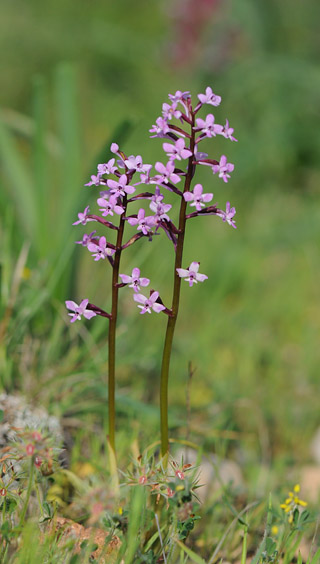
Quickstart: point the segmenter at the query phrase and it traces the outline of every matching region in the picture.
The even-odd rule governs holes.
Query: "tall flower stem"
[[[109,444],[115,456],[116,451],[115,446],[115,374],[116,352],[116,329],[118,309],[118,296],[119,290],[118,286],[121,251],[125,221],[123,217],[125,216],[125,211],[120,218],[116,244],[116,251],[114,255],[114,261],[112,271],[112,298],[111,317],[109,321],[108,350],[108,405],[109,411],[108,415],[109,429]],[[125,195],[123,203],[123,206],[126,211],[127,199]]]
[[[181,201],[179,217],[179,232],[177,238],[176,255],[175,259],[174,272],[173,295],[172,300],[171,313],[168,319],[163,352],[162,361],[160,383],[160,417],[161,439],[161,453],[162,457],[166,457],[169,449],[168,420],[168,384],[170,363],[174,333],[179,309],[181,279],[177,272],[177,268],[181,268],[186,225],[186,211],[187,203],[182,196]],[[194,115],[192,114],[191,132],[190,149],[192,154],[189,160],[187,173],[184,186],[184,193],[190,190],[191,183],[194,173],[195,164],[193,164],[195,143],[195,136],[193,128],[194,124]]]

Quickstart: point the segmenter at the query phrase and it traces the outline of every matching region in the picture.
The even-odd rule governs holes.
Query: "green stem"
[[[109,411],[108,415],[109,427],[109,443],[114,455],[116,454],[115,443],[115,370],[116,348],[116,329],[118,309],[118,297],[119,289],[117,285],[119,281],[119,271],[121,254],[121,250],[125,221],[122,216],[125,216],[127,204],[127,198],[125,195],[123,203],[124,212],[120,217],[119,227],[118,229],[116,245],[116,251],[114,255],[114,262],[112,270],[112,300],[111,317],[109,321],[108,350],[108,405]]]
[[[19,522],[19,526],[22,527],[24,523],[25,517],[29,502],[32,489],[34,472],[34,456],[32,456],[30,460],[30,466],[29,479],[27,491],[26,496],[21,514],[20,520]]]
[[[171,313],[168,317],[167,327],[163,352],[160,383],[160,416],[161,438],[161,453],[162,457],[166,457],[168,453],[169,449],[168,420],[168,385],[170,362],[174,334],[179,308],[181,280],[177,272],[177,268],[181,268],[182,264],[183,251],[186,223],[186,209],[187,203],[182,196],[181,201],[179,217],[179,232],[177,239],[176,255],[174,269],[174,277]],[[190,148],[192,155],[189,159],[187,174],[185,179],[184,192],[189,191],[194,173],[194,166],[192,162],[194,158],[195,137],[193,129],[194,123],[194,115],[192,117]]]

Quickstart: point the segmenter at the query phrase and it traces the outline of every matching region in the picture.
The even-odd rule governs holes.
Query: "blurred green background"
[[[171,371],[170,394],[172,436],[186,438],[186,393],[189,360],[195,369],[191,389],[190,437],[210,450],[237,446],[237,441],[226,441],[226,430],[241,438],[246,460],[282,461],[287,464],[309,460],[309,442],[319,423],[320,304],[319,299],[320,174],[319,93],[320,81],[318,24],[320,8],[319,1],[233,0],[109,1],[77,2],[70,0],[39,1],[3,0],[0,19],[1,77],[0,153],[1,165],[1,377],[4,390],[18,390],[59,415],[92,424],[105,421],[106,343],[107,328],[103,318],[70,327],[63,300],[87,297],[98,305],[108,307],[110,272],[105,264],[94,265],[85,250],[74,245],[85,230],[70,225],[88,203],[94,204],[95,191],[83,187],[99,162],[105,162],[111,141],[118,141],[127,154],[142,154],[145,163],[163,159],[161,140],[150,140],[148,130],[161,113],[161,104],[178,89],[191,91],[194,96],[209,85],[223,98],[215,113],[218,124],[228,118],[239,143],[213,139],[206,145],[212,157],[225,153],[236,168],[227,186],[205,169],[198,177],[222,208],[229,199],[237,209],[237,231],[213,217],[198,218],[190,222],[185,250],[185,264],[197,259],[210,280],[191,289],[184,285]],[[164,316],[139,316],[128,292],[123,289],[118,334],[118,403],[120,436],[141,437],[142,445],[157,436],[159,367],[165,327]],[[122,273],[138,264],[166,301],[170,294],[173,252],[164,236],[129,249],[124,257]]]

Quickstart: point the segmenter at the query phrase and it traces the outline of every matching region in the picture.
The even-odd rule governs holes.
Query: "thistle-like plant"
[[[163,149],[167,157],[166,162],[155,162],[155,175],[151,175],[152,165],[144,164],[141,156],[127,156],[114,142],[111,146],[111,152],[116,156],[107,162],[98,165],[97,174],[92,176],[86,186],[102,188],[97,201],[101,215],[91,214],[88,206],[80,213],[74,225],[96,222],[108,230],[116,232],[116,240],[112,244],[105,235],[99,236],[95,231],[84,235],[82,240],[77,242],[88,249],[95,261],[108,260],[112,268],[111,309],[109,314],[84,298],[78,306],[74,301],[65,301],[70,313],[72,323],[83,316],[88,319],[100,314],[109,320],[108,353],[109,441],[111,447],[115,453],[115,386],[116,330],[119,289],[124,286],[132,287],[134,299],[142,313],[163,312],[168,318],[163,351],[160,384],[161,443],[161,456],[167,456],[169,443],[168,430],[168,378],[173,339],[179,308],[181,280],[185,279],[190,287],[207,279],[207,275],[199,273],[199,263],[196,259],[186,268],[182,264],[187,221],[198,216],[215,215],[236,229],[234,218],[235,210],[227,201],[225,212],[212,203],[213,193],[204,191],[202,184],[192,183],[198,166],[207,166],[226,183],[235,166],[223,155],[217,160],[198,150],[201,141],[220,135],[232,141],[236,141],[228,121],[223,125],[216,123],[214,115],[210,112],[204,119],[195,117],[204,105],[219,106],[222,98],[214,93],[208,86],[204,94],[198,94],[197,104],[193,107],[190,93],[178,91],[173,95],[169,94],[170,103],[163,103],[162,115],[150,129],[151,137],[164,139]],[[153,289],[147,297],[140,289],[149,286],[150,280],[140,275],[140,269],[136,266],[130,274],[120,274],[121,253],[142,238],[151,240],[161,229],[172,243],[175,255],[172,299],[170,307],[164,305],[158,291]],[[172,206],[164,202],[163,188],[176,195],[180,202],[179,220],[176,225],[168,214]],[[129,205],[137,201],[147,203],[150,210],[141,207],[137,214],[129,214]],[[128,224],[136,229],[136,233],[124,239],[125,228]],[[147,186],[147,191],[138,192],[142,185]]]

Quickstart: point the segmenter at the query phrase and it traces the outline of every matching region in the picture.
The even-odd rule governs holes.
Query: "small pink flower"
[[[234,164],[232,163],[228,163],[227,161],[227,157],[223,154],[220,159],[219,164],[215,165],[212,165],[212,168],[213,174],[219,173],[219,178],[222,178],[224,182],[228,182],[229,177],[230,179],[230,174],[228,174],[234,170]]]
[[[138,225],[137,230],[142,232],[145,236],[146,235],[151,231],[153,226],[154,226],[154,217],[152,216],[145,216],[145,210],[141,207],[136,218],[132,217],[128,219],[128,223],[132,226]]]
[[[180,470],[176,470],[175,474],[180,480],[184,480],[185,478],[185,477],[184,473]]]
[[[211,87],[207,87],[206,90],[205,94],[198,94],[198,98],[202,104],[209,104],[215,106],[216,106],[220,105],[221,101],[221,97],[213,93]]]
[[[41,457],[37,456],[36,455],[35,460],[34,462],[36,467],[39,468],[40,468],[42,464],[42,460]]]
[[[200,211],[202,207],[205,207],[205,203],[207,203],[211,201],[213,197],[213,193],[207,193],[203,194],[203,188],[201,184],[196,184],[193,190],[193,192],[185,192],[183,195],[185,201],[190,202],[190,206],[195,206],[197,211]]]
[[[174,164],[171,160],[165,165],[160,162],[156,162],[155,167],[156,171],[160,173],[153,178],[151,183],[159,183],[164,184],[162,183],[168,184],[169,181],[174,184],[178,183],[181,179],[178,174],[174,173],[175,168]]]
[[[2,497],[6,496],[7,492],[8,491],[4,488],[1,488],[0,491],[0,496],[4,496]]]
[[[97,261],[101,259],[103,260],[108,257],[112,256],[115,252],[115,250],[108,246],[108,244],[105,237],[103,236],[101,237],[100,237],[98,242],[92,242],[88,243],[87,247],[90,252],[91,252],[93,257],[95,261]]]
[[[218,134],[222,134],[223,128],[223,126],[219,124],[215,124],[215,118],[213,114],[208,114],[205,120],[204,120],[200,118],[196,119],[196,130],[200,130],[200,133],[205,136],[210,138],[214,137]]]
[[[96,221],[93,219],[88,217],[89,213],[90,215],[90,210],[88,205],[83,212],[78,213],[78,221],[75,222],[71,225],[77,225],[79,224],[86,225],[87,222],[92,221]]]
[[[166,120],[162,117],[158,117],[156,121],[156,124],[152,126],[152,127],[149,131],[150,133],[154,133],[156,134],[149,136],[152,138],[157,137],[162,138],[166,137],[167,134],[170,130]]]
[[[182,116],[181,111],[177,110],[177,102],[173,102],[172,105],[165,103],[164,102],[162,106],[163,118],[166,120],[171,120],[173,116],[174,118],[178,119]]]
[[[150,281],[148,278],[146,278],[140,277],[140,269],[136,267],[134,268],[133,268],[131,276],[123,274],[119,274],[120,277],[122,281],[122,283],[127,284],[136,292],[140,291],[140,286],[144,287],[149,285]]]
[[[230,202],[227,202],[226,205],[226,212],[225,212],[221,210],[220,211],[216,213],[216,215],[221,217],[223,221],[228,223],[231,226],[236,229],[237,227],[233,218],[236,213],[235,207],[231,207]]]
[[[36,441],[40,441],[42,438],[41,432],[40,434],[38,431],[34,431],[33,433],[32,431],[32,438]]]
[[[147,311],[150,315],[152,309],[154,312],[159,313],[165,309],[166,309],[165,306],[164,306],[156,301],[157,300],[159,296],[159,292],[153,291],[149,298],[146,297],[141,294],[134,294],[133,298],[135,299],[133,300],[143,305],[138,305],[139,308],[141,308],[141,314],[145,314]]]
[[[188,158],[193,154],[190,150],[185,147],[185,140],[181,138],[179,138],[173,145],[169,143],[163,143],[163,149],[166,153],[170,160],[172,161],[176,159],[179,160],[183,160]]]
[[[33,445],[30,443],[26,445],[26,452],[28,456],[33,456],[35,449],[34,445]]]
[[[205,281],[208,277],[206,275],[198,273],[200,263],[195,261],[190,264],[191,265],[187,268],[189,269],[178,268],[176,269],[179,276],[189,282],[189,285],[191,288],[194,283],[201,282]]]
[[[145,485],[147,482],[147,476],[145,475],[143,475],[139,477],[139,484],[141,485]]]
[[[81,316],[83,315],[86,319],[90,319],[95,316],[96,316],[96,313],[92,311],[87,309],[87,304],[88,306],[89,300],[84,298],[78,306],[74,301],[68,300],[65,303],[66,307],[73,313],[68,313],[68,315],[72,317],[71,318],[70,322],[73,323],[77,320],[81,320]]]
[[[170,499],[171,498],[174,496],[175,492],[169,487],[167,489],[167,495]]]

